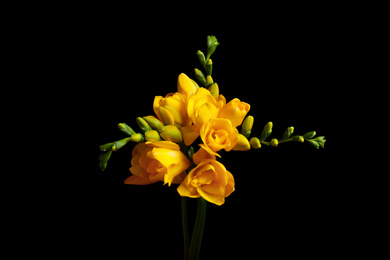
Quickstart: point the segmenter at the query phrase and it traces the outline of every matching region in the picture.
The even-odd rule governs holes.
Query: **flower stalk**
[[[206,214],[207,203],[206,200],[201,197],[199,198],[198,199],[198,203],[197,214],[194,228],[192,236],[191,243],[189,250],[188,260],[199,260],[201,244],[202,241],[205,222]]]

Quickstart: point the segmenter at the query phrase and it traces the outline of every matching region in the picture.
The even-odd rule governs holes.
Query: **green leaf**
[[[112,152],[112,150],[109,151],[104,153],[103,153],[99,155],[99,166],[102,171],[104,171],[106,169],[108,160],[109,160]]]

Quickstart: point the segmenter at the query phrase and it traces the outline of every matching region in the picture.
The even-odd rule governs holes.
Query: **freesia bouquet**
[[[207,36],[207,55],[200,51],[196,52],[204,71],[195,68],[196,82],[183,73],[178,76],[177,91],[169,93],[165,96],[155,96],[153,103],[154,115],[135,118],[141,132],[135,132],[131,127],[124,123],[118,125],[121,131],[128,135],[127,138],[99,146],[102,153],[99,158],[101,170],[105,169],[112,152],[118,150],[131,141],[138,143],[133,147],[130,171],[132,175],[125,180],[125,184],[138,185],[145,185],[162,181],[164,185],[179,184],[177,190],[182,199],[182,215],[184,239],[184,258],[192,260],[199,259],[200,249],[204,226],[207,202],[219,205],[225,204],[225,199],[236,189],[233,174],[218,160],[221,159],[220,151],[247,151],[253,149],[259,149],[263,145],[277,147],[279,144],[292,141],[301,143],[306,141],[317,149],[324,146],[326,140],[323,136],[315,137],[315,131],[293,136],[294,128],[288,127],[280,140],[275,138],[267,141],[272,132],[273,122],[267,123],[262,131],[260,137],[251,137],[254,118],[248,115],[251,106],[237,98],[228,101],[220,92],[218,84],[212,79],[213,63],[210,58],[219,44],[215,36]],[[191,241],[189,237],[187,214],[187,197],[192,198],[198,198],[198,209]]]

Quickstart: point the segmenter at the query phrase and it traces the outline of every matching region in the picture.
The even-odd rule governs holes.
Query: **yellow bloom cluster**
[[[250,108],[250,105],[235,98],[228,102],[223,95],[219,94],[219,89],[216,83],[212,84],[208,89],[199,86],[185,74],[183,73],[178,76],[177,93],[170,93],[165,96],[156,96],[153,103],[153,108],[156,116],[148,116],[137,120],[141,127],[144,126],[146,143],[140,142],[133,148],[130,172],[134,174],[125,180],[126,184],[144,185],[162,181],[170,186],[173,182],[179,184],[178,191],[181,196],[195,198],[202,197],[206,200],[217,205],[222,205],[227,197],[234,191],[234,177],[221,163],[216,160],[216,156],[221,157],[217,152],[223,149],[227,151],[236,150],[244,151],[250,149],[250,143],[244,135],[239,134],[237,127],[242,124]],[[195,153],[188,153],[188,149],[200,135],[201,141]],[[191,167],[192,169],[187,175],[186,170]]]

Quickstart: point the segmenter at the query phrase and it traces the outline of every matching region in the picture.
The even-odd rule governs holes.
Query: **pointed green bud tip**
[[[142,134],[138,133],[134,134],[131,136],[131,141],[139,143],[137,142],[144,142],[145,140],[144,136]]]
[[[208,86],[209,87],[214,83],[213,78],[212,79],[211,75],[208,75],[206,78],[206,88]]]
[[[294,136],[294,141],[297,142],[303,143],[304,141],[304,140],[303,136]]]
[[[167,141],[171,141],[175,143],[179,143],[183,140],[182,137],[181,131],[174,125],[166,125],[168,126],[164,126],[160,134],[163,139]]]
[[[161,139],[159,133],[155,130],[149,130],[145,132],[145,137],[146,141],[154,142],[156,141],[160,141]]]
[[[135,133],[131,127],[124,123],[119,123],[118,126],[119,129],[123,132],[129,135],[130,136]]]
[[[152,129],[150,125],[141,117],[137,117],[136,120],[137,123],[142,132],[144,132],[148,131]]]
[[[104,151],[109,151],[111,150],[113,145],[115,144],[112,143],[109,143],[99,146],[100,150],[106,152]]]
[[[162,122],[157,118],[153,116],[146,116],[142,118],[149,124],[149,126],[154,130],[161,131],[162,127],[164,126]]]
[[[239,134],[237,143],[236,144],[233,149],[235,151],[247,151],[251,149],[251,148],[250,144],[248,140],[244,135],[240,134]]]
[[[112,153],[112,150],[109,151],[104,153],[103,153],[99,155],[99,166],[102,171],[104,171],[106,169],[108,160],[109,160]]]
[[[213,53],[215,52],[216,48],[219,44],[219,42],[218,42],[216,37],[211,35],[207,37],[207,45],[208,49],[207,58],[206,60],[208,60]]]
[[[254,120],[253,116],[247,116],[244,121],[242,125],[242,128],[241,133],[248,138],[251,133],[252,128],[253,126]]]
[[[207,75],[211,75],[212,74],[213,64],[211,59],[210,58],[207,62],[206,66],[205,67]]]
[[[217,83],[215,83],[211,85],[209,89],[210,92],[213,97],[218,97],[219,95],[219,88]]]
[[[252,137],[250,140],[250,144],[252,148],[257,149],[261,148],[261,144],[259,139],[256,137]]]
[[[204,86],[206,86],[206,79],[203,73],[203,72],[196,68],[195,69],[195,76],[198,81]]]
[[[316,135],[316,131],[313,131],[309,132],[303,135],[303,138],[308,139],[312,138]]]
[[[274,137],[271,141],[271,146],[276,147],[277,147],[279,143],[277,139],[275,138]]]
[[[206,61],[204,53],[199,50],[198,49],[197,55],[199,60],[203,67],[206,65]]]

